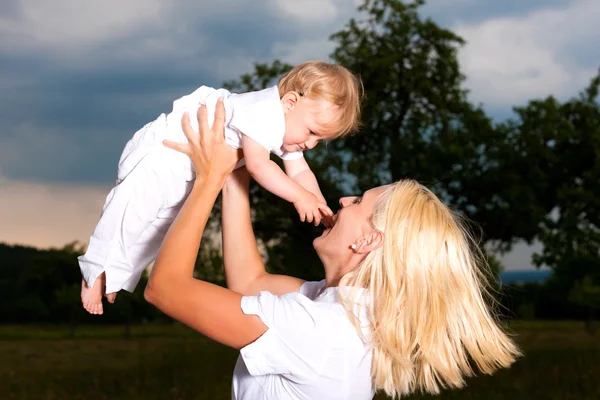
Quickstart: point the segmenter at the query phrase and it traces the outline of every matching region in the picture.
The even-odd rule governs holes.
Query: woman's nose
[[[340,197],[339,203],[341,207],[346,207],[351,201],[351,197],[342,197],[341,199]]]

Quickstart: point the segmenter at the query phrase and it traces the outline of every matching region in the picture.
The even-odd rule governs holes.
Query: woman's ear
[[[290,92],[285,93],[283,97],[281,98],[281,102],[283,106],[284,113],[286,113],[292,110],[297,104],[300,98],[300,96],[297,92],[293,91],[288,91]]]
[[[367,254],[379,248],[383,245],[383,233],[375,229],[373,229],[371,233],[359,241],[356,247],[352,247],[355,252],[361,254]]]

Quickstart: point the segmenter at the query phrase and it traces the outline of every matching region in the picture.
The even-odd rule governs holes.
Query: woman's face
[[[371,225],[370,220],[375,206],[378,200],[388,187],[389,185],[374,188],[367,191],[361,196],[345,197],[339,200],[341,208],[333,218],[333,226],[325,231],[313,241],[313,246],[323,261],[327,258],[334,257],[343,256],[351,253],[353,244],[359,245],[362,238],[367,237],[374,229]]]

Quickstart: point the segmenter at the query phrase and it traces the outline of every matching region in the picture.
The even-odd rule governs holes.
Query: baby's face
[[[299,97],[296,103],[287,111],[284,103],[285,121],[285,131],[282,148],[285,152],[293,152],[301,150],[309,150],[313,148],[322,140],[326,140],[331,138],[331,134],[327,134],[326,128],[337,115],[338,110],[330,103],[324,100],[315,100],[303,97]]]

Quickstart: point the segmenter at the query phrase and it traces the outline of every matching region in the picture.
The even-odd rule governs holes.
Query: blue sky
[[[253,62],[280,59],[294,64],[309,59],[326,59],[334,46],[327,37],[342,27],[356,12],[357,0],[222,0],[218,2],[179,0],[77,0],[4,0],[0,5],[0,118],[3,122],[0,143],[0,241],[54,247],[75,239],[86,241],[96,223],[103,201],[115,177],[117,160],[125,143],[138,128],[170,108],[173,100],[204,84],[217,86],[250,70]],[[459,55],[472,101],[483,104],[492,116],[501,120],[510,114],[511,106],[551,94],[565,99],[584,87],[600,65],[600,47],[594,43],[600,35],[600,3],[596,0],[430,0],[422,11],[443,26],[458,32],[468,42]],[[505,260],[511,266],[528,266],[527,249]]]

